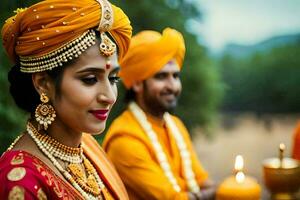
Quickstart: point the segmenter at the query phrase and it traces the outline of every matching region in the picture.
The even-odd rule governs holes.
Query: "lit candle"
[[[236,157],[235,164],[235,176],[231,176],[227,178],[222,182],[217,191],[217,200],[259,200],[260,198],[261,189],[257,182],[254,178],[247,176],[246,177],[242,170],[244,166],[243,157],[239,155]]]

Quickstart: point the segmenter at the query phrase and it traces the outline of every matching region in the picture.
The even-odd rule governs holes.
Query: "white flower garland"
[[[145,114],[141,108],[134,102],[130,102],[129,107],[130,111],[132,112],[134,116],[148,136],[153,146],[156,153],[156,156],[162,169],[172,185],[175,191],[180,192],[181,190],[180,186],[179,186],[175,177],[172,171],[169,163],[160,143],[159,142],[156,134],[152,128],[151,124],[149,123]],[[184,175],[187,181],[187,186],[188,184],[189,191],[196,193],[200,191],[200,188],[197,183],[195,179],[195,175],[192,169],[191,162],[190,154],[185,143],[183,138],[179,130],[169,113],[164,113],[164,119],[168,128],[170,129],[175,139],[177,145],[179,149],[183,167],[184,171]]]

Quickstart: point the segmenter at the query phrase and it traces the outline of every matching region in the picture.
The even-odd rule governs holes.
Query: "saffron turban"
[[[28,9],[17,10],[17,14],[7,20],[2,29],[2,36],[3,44],[10,58],[14,62],[16,62],[19,56],[28,57],[28,56],[35,57],[41,56],[58,49],[63,45],[77,38],[90,29],[96,29],[99,25],[100,20],[104,18],[106,19],[110,13],[101,13],[106,7],[102,8],[103,3],[102,2],[107,0],[46,0],[30,6]],[[124,56],[128,49],[132,31],[128,17],[125,15],[121,9],[113,5],[108,2],[111,7],[113,12],[112,15],[113,19],[112,24],[106,31],[112,36],[118,47],[119,60]]]
[[[169,28],[164,29],[162,35],[158,32],[149,30],[141,32],[132,37],[128,52],[124,58],[120,62],[121,69],[120,71],[120,75],[126,88],[130,89],[135,82],[144,80],[152,76],[164,67],[170,60],[175,59],[181,70],[185,52],[185,46],[183,36],[176,30]]]

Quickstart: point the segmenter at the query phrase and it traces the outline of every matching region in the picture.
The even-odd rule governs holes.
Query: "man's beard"
[[[147,107],[151,113],[155,113],[160,114],[167,112],[171,112],[170,113],[174,112],[175,109],[177,105],[178,98],[178,94],[173,93],[173,94],[175,97],[173,101],[172,102],[168,102],[158,99],[157,98],[157,97],[150,94],[150,93],[146,86],[143,95],[144,102]]]

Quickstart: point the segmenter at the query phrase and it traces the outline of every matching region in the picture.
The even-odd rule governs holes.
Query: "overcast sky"
[[[193,30],[197,32],[201,35],[201,42],[208,46],[211,50],[216,51],[221,50],[227,43],[231,42],[248,45],[253,44],[273,36],[296,33],[300,33],[300,0],[193,0],[199,2],[203,15],[202,23],[192,23]]]

